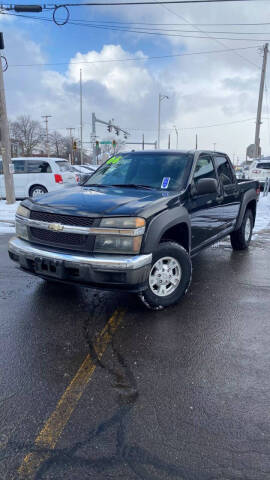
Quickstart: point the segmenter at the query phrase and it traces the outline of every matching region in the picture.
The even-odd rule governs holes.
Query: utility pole
[[[6,195],[6,203],[11,204],[15,202],[14,184],[12,167],[11,158],[11,147],[10,142],[8,120],[7,115],[5,95],[4,83],[2,61],[2,56],[0,56],[0,138],[2,155],[3,165],[3,169],[5,185]],[[0,50],[4,50],[4,44],[3,35],[4,34],[0,33]]]
[[[267,61],[268,49],[268,44],[267,42],[264,46],[263,64],[262,65],[261,77],[259,95],[257,111],[256,125],[255,136],[255,158],[261,157],[260,138],[261,115],[262,111],[263,94],[264,90],[265,77]]]
[[[142,150],[144,150],[145,141],[144,140],[144,134],[142,134]]]
[[[174,128],[176,133],[176,151],[178,148],[178,142],[179,138],[178,134],[178,130],[176,126],[177,125],[173,125]]]
[[[216,150],[216,143],[213,143],[213,149],[215,153]]]
[[[45,119],[44,120],[46,127],[46,152],[48,158],[50,155],[49,146],[49,142],[48,125],[48,118],[50,118],[53,116],[49,115],[44,115],[40,117]]]
[[[195,148],[197,151],[198,147],[198,136],[196,133],[195,144]]]
[[[82,104],[82,69],[80,69],[80,148],[80,163],[83,164],[83,123]]]
[[[168,99],[170,98],[166,95],[161,94],[159,93],[158,110],[158,141],[158,149],[160,149],[160,119],[161,107],[161,103],[164,99]]]
[[[168,148],[170,151],[170,133],[168,136]]]
[[[69,131],[70,140],[71,148],[71,163],[72,165],[74,164],[73,157],[74,159],[73,154],[73,138],[72,131],[76,129],[74,127],[70,127],[65,129],[68,131]]]

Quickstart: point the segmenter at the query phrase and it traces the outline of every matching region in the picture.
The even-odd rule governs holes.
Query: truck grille
[[[30,213],[30,218],[36,220],[40,221],[56,223],[60,223],[64,225],[68,225],[88,227],[92,226],[94,222],[94,218],[79,216],[67,215],[51,213],[47,212],[37,211],[32,210]],[[68,235],[63,233],[62,233],[62,235]],[[78,237],[77,233],[75,236]],[[56,234],[59,235],[59,233]]]
[[[53,232],[48,230],[36,228],[31,227],[30,230],[32,238],[37,240],[46,242],[47,243],[60,244],[67,247],[84,245],[86,242],[88,237],[87,235],[67,233],[61,232]]]

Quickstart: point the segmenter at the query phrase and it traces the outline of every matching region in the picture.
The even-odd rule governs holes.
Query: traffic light
[[[119,135],[119,131],[120,130],[116,129],[115,130],[116,135]]]
[[[75,141],[73,141],[73,150],[76,151],[77,149],[77,142]]]
[[[109,121],[109,124],[107,128],[107,131],[110,132],[112,131],[112,127]]]

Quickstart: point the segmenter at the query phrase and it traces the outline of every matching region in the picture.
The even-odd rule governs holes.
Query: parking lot
[[[180,304],[160,312],[148,311],[133,295],[116,292],[105,292],[44,282],[21,271],[9,260],[7,252],[7,235],[0,236],[0,363],[1,367],[0,386],[0,476],[1,480],[20,479],[92,479],[159,480],[163,479],[218,480],[265,480],[270,478],[270,387],[269,382],[270,342],[270,280],[269,231],[264,231],[254,239],[249,251],[235,253],[225,241],[197,256],[193,262],[193,281],[189,292]]]

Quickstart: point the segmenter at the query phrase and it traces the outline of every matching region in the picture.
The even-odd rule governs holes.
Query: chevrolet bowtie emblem
[[[48,225],[48,229],[54,231],[62,231],[64,228],[64,226],[58,223],[52,223]]]

